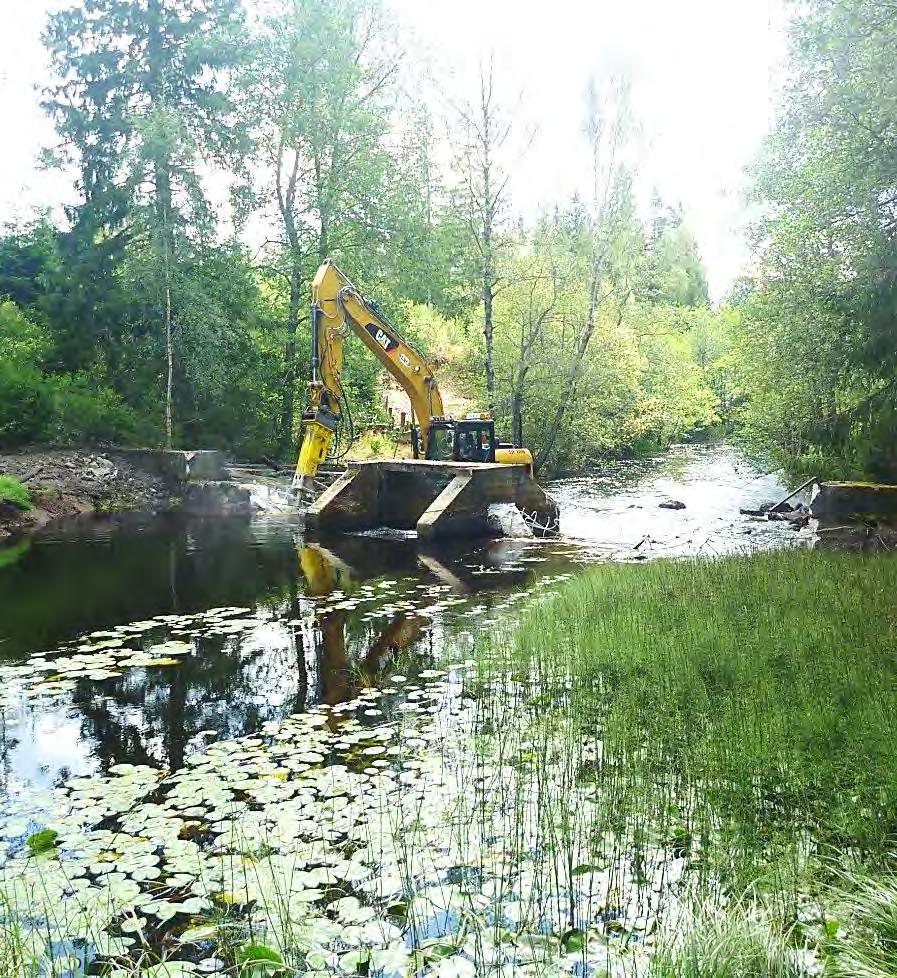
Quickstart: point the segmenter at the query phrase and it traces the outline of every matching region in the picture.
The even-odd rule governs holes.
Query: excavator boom
[[[406,340],[372,302],[367,301],[347,277],[333,262],[328,260],[320,266],[312,282],[312,378],[309,384],[309,406],[303,417],[305,428],[294,481],[294,487],[308,477],[313,477],[326,457],[336,435],[351,417],[342,384],[343,344],[351,330],[408,394],[422,444],[426,445],[432,419],[442,417],[444,411],[442,398],[431,368],[424,356]]]

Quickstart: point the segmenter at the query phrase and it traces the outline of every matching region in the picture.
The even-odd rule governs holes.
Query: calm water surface
[[[14,550],[0,551],[0,666],[6,699],[0,729],[0,785],[5,807],[26,815],[42,791],[77,775],[103,773],[121,761],[176,770],[191,753],[216,740],[241,736],[314,703],[338,704],[402,671],[411,674],[449,656],[454,662],[470,655],[477,633],[513,619],[526,592],[592,561],[692,554],[711,554],[791,544],[803,536],[782,525],[756,522],[738,515],[738,509],[779,498],[787,491],[776,475],[761,475],[730,448],[678,447],[658,459],[617,464],[549,486],[562,508],[560,540],[507,539],[437,550],[421,549],[415,541],[348,535],[316,543],[304,540],[295,523],[284,517],[210,520],[134,517],[66,523]],[[52,663],[80,656],[144,654],[148,664],[117,667],[106,660],[89,676],[83,668],[58,680]],[[47,661],[44,687],[14,667]],[[669,498],[686,503],[678,512],[658,507]],[[165,653],[165,642],[186,643],[176,656]],[[138,630],[115,631],[138,621]]]

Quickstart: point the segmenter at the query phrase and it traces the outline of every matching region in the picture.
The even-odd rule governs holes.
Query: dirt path
[[[113,451],[95,451],[75,449],[30,449],[15,453],[0,453],[0,474],[12,476],[25,484],[31,495],[33,509],[24,514],[14,506],[0,502],[0,542],[40,527],[56,519],[74,515],[139,510],[151,511],[165,507],[169,499],[169,490],[161,477],[147,473]]]

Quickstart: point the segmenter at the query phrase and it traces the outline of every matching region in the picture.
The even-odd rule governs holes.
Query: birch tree
[[[327,257],[352,258],[373,252],[384,230],[383,205],[390,173],[390,157],[386,147],[399,60],[379,5],[365,0],[279,0],[264,26],[257,56],[243,78],[248,108],[257,124],[256,142],[265,174],[255,193],[262,213],[273,219],[277,229],[265,245],[266,264],[283,284],[288,295],[278,445],[284,453],[293,442],[297,370],[297,329],[314,268]]]
[[[604,320],[620,325],[633,288],[634,276],[643,248],[642,227],[636,216],[632,195],[629,150],[633,128],[627,83],[620,79],[613,79],[602,89],[593,82],[588,87],[586,131],[591,155],[591,200],[585,223],[585,236],[588,270],[585,285],[587,292],[586,311],[563,368],[564,374],[563,394],[557,401],[543,442],[534,460],[536,472],[541,470],[551,458],[557,438],[577,397],[587,351],[596,331]]]
[[[494,309],[496,292],[499,286],[499,255],[502,233],[509,216],[510,204],[509,184],[511,175],[506,163],[514,126],[512,113],[499,97],[496,88],[494,64],[490,58],[489,66],[481,66],[477,96],[473,101],[456,108],[460,123],[462,149],[458,163],[461,179],[459,206],[467,225],[473,246],[482,307],[486,392],[489,410],[495,412]]]

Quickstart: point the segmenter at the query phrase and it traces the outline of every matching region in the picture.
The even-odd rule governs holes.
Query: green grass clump
[[[830,925],[831,930],[838,929],[831,943],[829,972],[839,978],[892,978],[897,972],[897,878],[891,872],[873,875],[854,870],[845,870],[839,876],[837,885],[830,895],[830,901],[839,918]]]
[[[660,947],[652,958],[649,972],[650,978],[810,978],[814,973],[812,958],[760,908],[738,902],[732,907],[715,913],[709,909],[696,919],[683,926],[676,945],[671,948]]]
[[[737,873],[745,886],[807,839],[817,850],[853,848],[869,858],[884,857],[897,825],[897,754],[892,750],[897,710],[897,558],[797,551],[705,561],[661,562],[636,566],[605,565],[584,573],[527,614],[512,640],[493,652],[491,666],[531,681],[535,717],[551,712],[570,718],[570,750],[583,753],[581,743],[600,745],[590,752],[600,759],[581,775],[593,779],[612,816],[625,821],[635,809],[666,830],[676,851]]]
[[[27,488],[21,483],[12,477],[0,475],[0,503],[8,503],[23,511],[29,511],[32,507],[30,496]]]

